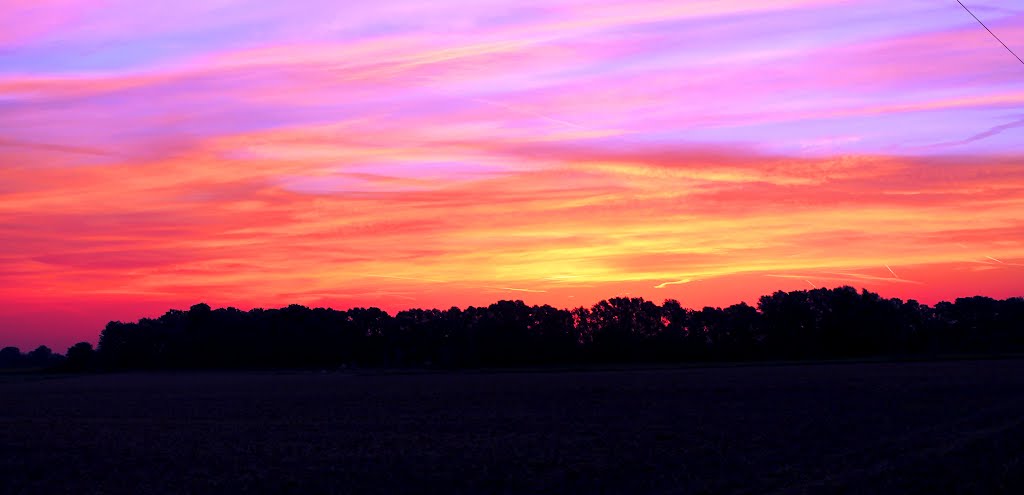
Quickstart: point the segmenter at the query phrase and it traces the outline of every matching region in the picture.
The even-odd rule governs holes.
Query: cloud
[[[692,281],[692,280],[688,278],[678,280],[674,281],[664,282],[654,286],[654,288],[658,289],[662,289],[668,286],[673,285],[679,285],[688,283]]]
[[[211,295],[240,306],[313,302],[336,305],[409,304],[486,304],[496,291],[514,291],[533,301],[565,304],[622,293],[691,297],[694,304],[736,300],[735,294],[835,280],[936,297],[967,286],[1002,294],[1017,288],[1003,270],[969,271],[988,255],[1011,264],[1024,257],[1019,211],[1024,207],[1024,168],[1012,109],[1024,102],[1018,72],[961,11],[929,2],[837,1],[601,1],[543,2],[463,1],[350,3],[312,0],[302,8],[231,0],[154,6],[119,0],[105,5],[69,0],[11,4],[0,16],[0,238],[0,295],[25,307],[87,299],[104,308],[183,304]],[[1009,41],[1024,35],[1024,16],[1011,10],[991,11],[991,23]],[[928,144],[957,142],[957,154]],[[883,270],[898,265],[900,280]]]
[[[867,282],[921,284],[921,282],[893,277],[880,277],[871,275],[856,273],[839,273],[823,272],[815,274],[764,274],[768,277],[779,278],[787,278],[803,280],[826,280],[836,282],[842,282],[852,284],[861,285]]]
[[[994,126],[987,130],[974,135],[962,140],[953,142],[935,145],[935,147],[951,146],[967,144],[982,140],[990,137],[995,136],[1008,130],[1024,126],[1024,117],[1007,123]]]

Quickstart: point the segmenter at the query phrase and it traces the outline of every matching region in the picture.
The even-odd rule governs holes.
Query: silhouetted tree
[[[0,349],[0,368],[13,368],[22,366],[24,357],[18,347],[9,346],[2,349]]]
[[[92,345],[87,342],[79,342],[70,347],[67,351],[66,356],[66,366],[69,370],[78,371],[92,369],[94,362],[94,351]]]
[[[63,356],[56,354],[47,346],[40,346],[26,355],[26,361],[29,367],[46,368],[54,366],[62,361]]]
[[[744,303],[739,303],[719,311],[719,316],[717,323],[711,331],[709,339],[719,358],[726,359],[750,359],[762,356],[765,338],[761,329],[761,316],[756,309]]]
[[[687,338],[688,327],[690,320],[690,311],[682,307],[678,300],[670,299],[665,301],[660,308],[660,329],[651,341],[653,351],[650,356],[655,360],[662,362],[675,362],[695,359],[699,357],[698,353],[689,348]]]
[[[609,300],[603,300],[592,307],[589,313],[589,324],[592,336],[592,349],[591,356],[598,361],[633,361],[643,357],[652,355],[656,337],[663,327],[660,308],[652,302],[637,298],[613,298]]]

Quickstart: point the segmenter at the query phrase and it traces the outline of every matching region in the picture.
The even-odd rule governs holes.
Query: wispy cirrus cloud
[[[1021,292],[1015,267],[1024,257],[1020,212],[1024,207],[1020,69],[956,6],[919,2],[813,0],[688,2],[595,0],[563,2],[448,1],[347,4],[315,0],[291,4],[245,1],[161,2],[50,0],[7,4],[0,15],[0,292],[8,303],[0,311],[23,325],[37,308],[86,301],[96,310],[67,312],[64,335],[93,336],[99,320],[201,299],[243,306],[293,303],[384,306],[482,304],[500,296],[561,305],[582,304],[615,294],[679,297],[694,305],[727,303],[776,289],[848,283],[927,300],[978,292],[1004,296]],[[1009,5],[977,10],[1009,44],[1024,46],[1024,10]]]

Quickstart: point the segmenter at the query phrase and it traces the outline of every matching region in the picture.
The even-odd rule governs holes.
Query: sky
[[[1024,67],[953,0],[887,0],[466,0],[343,2],[332,0],[5,0],[0,20],[0,345],[65,348],[78,340],[94,342],[107,321],[153,316],[202,301],[215,307],[376,306],[386,309],[483,305],[505,298],[572,308],[616,296],[674,299],[689,307],[730,305],[776,291],[847,285],[925,303],[978,294],[1002,298],[1024,293]],[[1024,4],[1016,0],[964,0],[1007,45],[1024,55]]]

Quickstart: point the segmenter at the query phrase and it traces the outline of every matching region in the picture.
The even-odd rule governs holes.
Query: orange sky
[[[84,2],[64,0],[12,8],[0,18],[0,206],[0,345],[51,345],[61,351],[77,340],[94,341],[105,321],[135,319],[204,301],[214,306],[273,307],[294,303],[341,308],[372,305],[388,309],[482,305],[504,298],[571,308],[618,295],[679,299],[689,307],[749,302],[770,291],[847,285],[928,303],[973,294],[1023,296],[1024,244],[1024,69],[964,12],[929,2],[819,1],[759,2],[568,2],[564,5],[443,2],[431,7],[394,1],[341,13],[337,2],[309,2],[309,18],[260,2],[221,1],[217,15],[188,1],[175,16],[124,8],[99,11]],[[991,1],[977,10],[1010,45],[1024,46],[1024,9]]]

